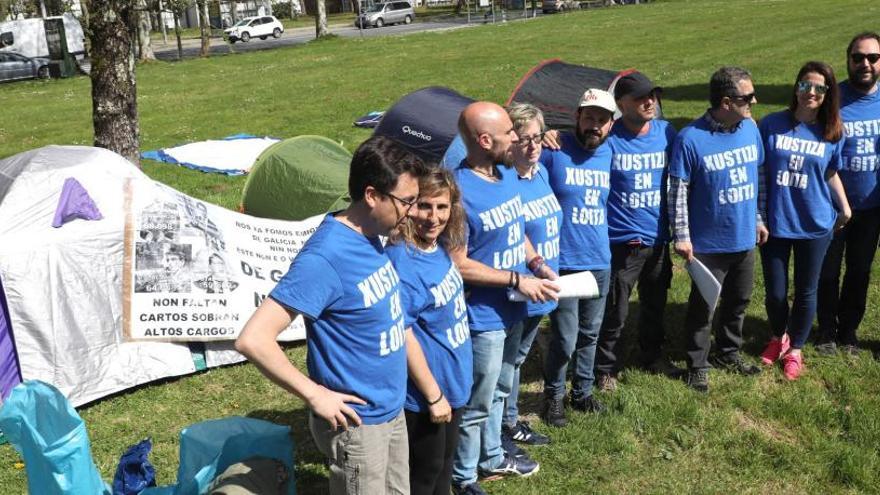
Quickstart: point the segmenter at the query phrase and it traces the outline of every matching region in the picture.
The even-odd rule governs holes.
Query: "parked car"
[[[355,23],[355,27],[368,27],[372,26],[379,27],[400,23],[409,24],[415,19],[415,13],[412,5],[406,1],[396,1],[392,2],[377,3],[365,9],[361,15],[356,18]]]
[[[562,13],[580,9],[580,2],[575,0],[542,0],[542,12],[545,14]]]
[[[283,25],[273,16],[260,16],[258,17],[250,17],[242,19],[231,27],[224,30],[225,35],[231,44],[237,41],[247,42],[254,38],[258,37],[263,40],[271,36],[278,39],[284,31]]]
[[[37,78],[46,79],[50,78],[50,71],[49,67],[50,61],[48,58],[37,57],[33,58],[12,52],[0,52],[0,81],[8,81]]]

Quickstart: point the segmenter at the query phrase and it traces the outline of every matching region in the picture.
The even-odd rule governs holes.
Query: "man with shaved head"
[[[511,144],[518,140],[506,111],[496,103],[474,102],[462,111],[459,121],[459,130],[467,150],[467,156],[454,171],[461,192],[468,225],[467,246],[451,253],[466,285],[466,308],[472,343],[474,381],[469,402],[463,409],[459,431],[460,439],[453,465],[453,491],[457,494],[485,494],[477,482],[478,475],[495,476],[511,474],[528,477],[538,471],[539,465],[524,454],[517,457],[506,453],[501,446],[501,424],[504,402],[511,389],[515,361],[520,335],[512,335],[526,315],[525,303],[508,301],[508,290],[517,290],[533,301],[543,301],[556,297],[557,287],[547,279],[557,278],[548,266],[535,266],[535,277],[528,275],[527,262],[536,258],[537,254],[525,235],[525,225],[516,172],[509,169]]]

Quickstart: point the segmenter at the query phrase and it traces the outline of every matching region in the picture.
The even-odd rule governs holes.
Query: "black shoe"
[[[546,445],[550,443],[550,438],[532,430],[529,423],[525,421],[519,421],[512,427],[502,424],[502,436],[506,435],[514,441],[528,445]]]
[[[567,422],[562,399],[545,398],[541,418],[547,424],[554,427],[563,427],[567,425]]]
[[[663,375],[672,378],[680,378],[688,372],[685,369],[677,367],[666,358],[661,357],[654,360],[645,366],[646,371],[654,374]]]
[[[713,366],[720,369],[723,369],[729,372],[747,376],[755,375],[761,373],[761,368],[753,364],[744,361],[740,354],[736,352],[733,352],[723,356],[717,356],[711,360]]]
[[[513,439],[505,430],[505,426],[502,426],[501,439],[501,446],[505,453],[513,457],[521,457],[526,455],[526,453],[523,449],[516,445]]]
[[[856,357],[859,355],[860,349],[857,345],[847,344],[843,344],[839,346],[839,348],[842,354],[846,356]]]
[[[708,373],[708,369],[688,369],[686,382],[688,386],[696,391],[703,393],[708,392],[709,380]]]
[[[452,485],[452,493],[455,495],[487,495],[487,493],[482,489],[478,483],[474,482],[466,485],[460,486],[456,485]]]
[[[490,470],[480,472],[481,477],[486,478],[494,478],[499,476],[514,475],[521,477],[527,477],[538,472],[540,468],[539,463],[531,459],[527,455],[520,457],[513,457],[505,454],[500,464],[496,467]]]
[[[824,342],[815,344],[815,349],[818,355],[826,357],[833,356],[837,353],[837,346],[835,342],[832,341],[828,342]]]
[[[571,399],[571,407],[576,410],[582,412],[600,414],[606,412],[606,407],[592,395],[589,396],[581,399]]]

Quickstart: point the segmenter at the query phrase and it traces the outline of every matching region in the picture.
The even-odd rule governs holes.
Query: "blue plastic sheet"
[[[62,394],[51,385],[38,381],[25,381],[14,388],[0,411],[0,427],[10,442],[23,455],[28,481],[28,490],[30,494],[51,495],[110,495],[109,487],[103,482],[91,456],[90,445],[84,422]]]
[[[155,475],[155,469],[149,461],[148,456],[152,448],[152,441],[148,438],[132,446],[121,456],[113,482],[113,495],[139,495],[146,487],[156,486]]]
[[[294,446],[289,427],[257,419],[240,417],[230,417],[198,423],[183,430],[180,435],[180,465],[178,471],[178,485],[170,487],[148,488],[140,495],[201,495],[207,491],[212,481],[232,464],[257,456],[277,459],[287,467],[290,473],[294,472],[293,450]],[[288,495],[295,495],[295,482],[292,478],[288,486]]]

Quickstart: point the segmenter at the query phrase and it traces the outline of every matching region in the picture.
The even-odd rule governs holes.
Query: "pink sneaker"
[[[783,371],[785,378],[791,381],[796,380],[802,373],[804,369],[803,358],[800,353],[796,354],[787,353],[782,357]]]
[[[786,332],[781,339],[772,339],[767,345],[761,355],[762,364],[771,365],[787,352],[790,348],[790,340]]]

